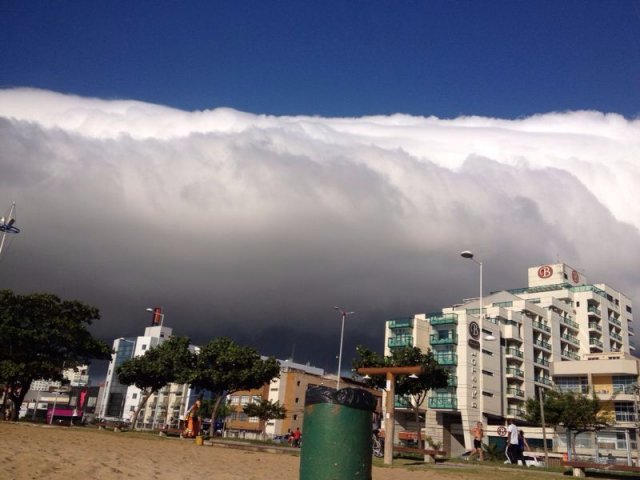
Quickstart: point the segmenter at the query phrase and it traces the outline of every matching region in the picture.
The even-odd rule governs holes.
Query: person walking
[[[518,463],[521,461],[523,466],[527,466],[524,458],[524,452],[526,447],[526,450],[531,450],[527,441],[525,437],[522,429],[520,429],[518,433],[518,455],[516,463]]]
[[[476,454],[481,462],[484,460],[483,455],[482,441],[484,436],[484,431],[482,422],[477,422],[476,427],[470,430],[474,434],[473,445],[473,449],[468,457],[470,461]]]
[[[301,433],[299,427],[297,427],[295,431],[294,431],[292,435],[293,439],[292,446],[295,447],[300,447]]]
[[[511,464],[517,464],[518,454],[518,448],[519,437],[518,430],[513,419],[511,417],[508,422],[507,433],[508,444],[506,452],[508,458]]]

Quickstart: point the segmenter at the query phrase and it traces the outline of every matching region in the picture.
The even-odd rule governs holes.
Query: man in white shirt
[[[509,460],[512,464],[516,464],[518,456],[518,430],[515,424],[513,419],[509,419],[508,423],[507,432],[507,438],[508,442],[507,451],[507,456]]]

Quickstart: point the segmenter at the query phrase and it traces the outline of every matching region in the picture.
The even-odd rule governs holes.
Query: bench
[[[417,454],[423,456],[429,457],[429,462],[434,463],[436,459],[436,455],[441,457],[446,456],[446,451],[442,450],[428,449],[423,449],[412,447],[399,446],[393,445],[393,452],[412,453]]]
[[[600,463],[585,461],[564,461],[563,464],[566,467],[572,468],[574,477],[586,477],[586,469],[613,472],[636,472],[640,473],[640,466],[632,466],[614,463]]]
[[[165,428],[160,430],[159,431],[159,435],[162,436],[178,436],[178,437],[182,438],[183,430],[178,428]]]

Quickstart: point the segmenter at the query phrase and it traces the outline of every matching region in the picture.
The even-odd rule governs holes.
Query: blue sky
[[[198,344],[222,333],[284,359],[295,348],[297,360],[334,370],[340,331],[334,304],[357,312],[345,328],[345,355],[354,355],[356,343],[380,350],[385,319],[436,311],[477,294],[477,270],[458,253],[470,249],[484,262],[484,290],[526,287],[528,268],[562,260],[596,283],[605,282],[637,302],[640,297],[640,206],[637,201],[640,175],[640,0],[600,1],[152,1],[0,1],[0,210],[16,202],[20,232],[0,257],[3,287],[22,293],[45,291],[96,305],[104,317],[94,328],[105,340],[139,334],[149,320],[145,307],[163,306],[168,324]]]
[[[28,86],[87,96],[143,100],[193,111],[225,106],[249,112],[288,115],[355,116],[396,113],[446,117],[473,115],[513,118],[552,111],[590,109],[636,117],[640,112],[640,3],[636,0],[600,1],[200,1],[0,1],[0,87]]]

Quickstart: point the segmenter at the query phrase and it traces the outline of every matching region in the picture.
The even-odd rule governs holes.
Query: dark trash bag
[[[310,386],[306,391],[303,427],[303,439],[300,468],[300,480],[371,480],[372,456],[372,413],[375,409],[377,401],[374,395],[362,389],[346,388],[339,390],[321,386]]]

